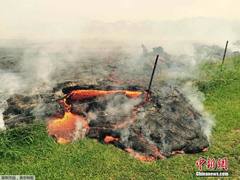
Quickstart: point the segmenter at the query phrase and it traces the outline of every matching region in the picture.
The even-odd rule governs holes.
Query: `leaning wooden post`
[[[152,82],[154,75],[157,64],[159,56],[158,54],[156,57],[156,58],[155,62],[152,73],[149,84],[147,91],[149,93],[150,93],[150,89],[151,89]]]
[[[221,68],[221,70],[225,61],[226,54],[228,45],[228,41],[226,41],[225,49],[224,52],[222,60]]]

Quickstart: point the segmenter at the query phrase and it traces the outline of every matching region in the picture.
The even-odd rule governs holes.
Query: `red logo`
[[[226,158],[221,158],[223,159],[218,159],[217,164],[217,168],[219,169],[226,170],[224,171],[228,170],[228,159]]]
[[[204,166],[206,163],[206,159],[201,157],[196,161],[196,165],[199,170],[202,171],[203,164]]]
[[[228,159],[226,157],[222,158],[220,158],[216,160],[213,158],[206,158],[208,159],[201,157],[196,161],[195,166],[196,164],[196,167],[200,170],[198,171],[202,171],[203,167],[204,167],[208,170],[217,170],[215,169],[227,171],[228,169]]]

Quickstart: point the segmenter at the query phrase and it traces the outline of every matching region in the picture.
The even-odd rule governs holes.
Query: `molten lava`
[[[152,156],[148,156],[140,154],[141,153],[136,152],[132,149],[130,148],[126,148],[125,151],[129,153],[135,158],[142,161],[149,162],[156,160],[156,158]]]
[[[61,144],[65,144],[71,142],[74,137],[74,131],[75,133],[77,126],[76,128],[77,123],[80,124],[81,124],[82,128],[83,129],[87,130],[89,128],[86,120],[84,117],[77,115],[74,114],[70,112],[65,112],[64,116],[61,118],[57,118],[49,121],[48,126],[48,131],[49,135],[54,136],[57,140],[57,142]]]
[[[11,128],[21,126],[25,124],[33,123],[34,119],[42,117],[48,118],[48,122],[47,126],[49,135],[53,137],[58,143],[63,144],[69,143],[86,137],[95,139],[104,144],[110,144],[127,152],[136,158],[143,161],[151,161],[166,158],[176,154],[205,152],[209,146],[208,136],[201,130],[205,125],[206,118],[196,109],[190,103],[188,98],[176,87],[163,83],[158,87],[154,87],[152,91],[145,91],[143,87],[132,85],[127,86],[125,82],[120,86],[113,86],[103,85],[109,83],[104,80],[98,85],[83,85],[78,82],[66,82],[58,84],[53,90],[39,95],[35,94],[27,96],[23,95],[15,95],[6,100],[7,106],[3,114],[4,122],[7,128]],[[35,113],[39,108],[39,104],[45,107],[41,113]],[[64,94],[60,100],[58,96]]]
[[[77,101],[86,100],[98,97],[98,96],[102,96],[114,94],[123,94],[130,98],[136,98],[138,97],[143,93],[139,91],[120,90],[108,90],[110,91],[104,90],[74,90],[69,94],[69,98],[73,101]]]
[[[122,94],[129,98],[136,98],[143,94],[143,93],[139,91],[119,90],[94,90],[88,89],[90,90],[74,90],[67,95],[62,101],[59,101],[59,105],[63,105],[65,111],[63,117],[59,118],[51,118],[51,119],[48,124],[48,134],[56,138],[58,143],[63,144],[69,143],[78,137],[79,139],[79,133],[81,138],[83,138],[88,131],[89,129],[88,120],[87,122],[88,117],[81,116],[73,113],[72,111],[72,107],[71,102],[88,100],[96,98],[100,96],[103,96],[115,94]],[[104,140],[105,143],[110,143],[114,141],[118,141],[120,139],[110,136],[106,136]]]
[[[107,145],[108,144],[112,142],[120,140],[118,139],[120,138],[116,138],[111,136],[105,136],[104,141]]]

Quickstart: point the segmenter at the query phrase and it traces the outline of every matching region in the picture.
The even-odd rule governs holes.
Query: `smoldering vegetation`
[[[203,95],[192,86],[191,82],[199,78],[198,68],[204,61],[219,60],[223,53],[223,49],[216,45],[193,44],[194,53],[190,55],[188,54],[171,54],[165,51],[163,47],[159,46],[152,49],[143,45],[133,47],[127,44],[116,43],[107,41],[109,42],[89,42],[79,43],[75,42],[53,43],[41,43],[25,42],[20,45],[12,44],[6,47],[2,46],[0,49],[0,72],[1,74],[0,79],[2,83],[0,88],[1,100],[1,108],[0,124],[3,129],[4,125],[9,128],[31,123],[35,120],[44,120],[59,111],[59,105],[56,101],[64,96],[62,89],[65,87],[70,87],[77,84],[86,85],[91,84],[105,86],[111,85],[122,86],[135,85],[143,87],[147,87],[156,54],[160,54],[160,59],[153,85],[154,89],[163,89],[162,87],[177,87],[188,100],[187,101],[199,114],[201,130],[206,137],[210,137],[213,124],[213,118],[205,110],[203,104]],[[107,110],[115,113],[117,109],[109,103]],[[228,56],[234,55],[239,52],[233,52],[229,51]],[[135,102],[129,102],[128,107],[135,105]]]

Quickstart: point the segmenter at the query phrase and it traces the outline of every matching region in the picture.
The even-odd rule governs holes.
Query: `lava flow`
[[[203,152],[209,146],[207,138],[201,130],[201,126],[200,122],[202,117],[188,102],[186,98],[176,89],[169,88],[160,91],[149,93],[138,87],[127,87],[127,90],[123,90],[122,87],[118,87],[108,86],[104,87],[100,86],[72,86],[61,91],[65,94],[65,98],[59,101],[59,107],[56,112],[58,116],[52,117],[48,122],[48,133],[56,139],[58,143],[65,144],[85,137],[97,139],[100,143],[111,144],[127,152],[134,157],[142,161],[152,161],[165,158],[175,154]]]
[[[104,141],[107,145],[108,144],[112,142],[120,140],[118,139],[120,138],[116,138],[111,136],[105,136]]]
[[[96,98],[100,96],[103,96],[115,94],[120,94],[124,95],[129,98],[136,98],[138,97],[143,93],[139,91],[117,90],[94,90],[88,89],[90,90],[74,90],[67,95],[64,100],[60,101],[59,104],[63,105],[64,109],[64,114],[60,119],[59,117],[51,118],[48,123],[48,132],[50,136],[52,136],[57,139],[57,142],[63,144],[69,143],[75,139],[78,138],[83,138],[88,131],[89,130],[88,117],[86,116],[75,114],[72,111],[72,107],[71,102],[88,100]],[[114,139],[110,136],[109,136],[104,139],[105,143],[109,143],[112,141],[117,140],[119,140],[114,138]]]
[[[138,91],[120,90],[108,90],[110,91],[104,90],[74,90],[69,94],[69,98],[73,101],[77,101],[86,100],[98,97],[99,96],[103,96],[113,94],[123,94],[130,98],[136,98],[138,97],[143,93]]]
[[[77,115],[74,114],[70,112],[65,112],[63,117],[61,118],[55,118],[49,121],[48,126],[48,131],[49,135],[54,136],[57,140],[57,142],[61,144],[65,144],[71,142],[74,137],[74,131],[75,133],[77,129],[77,125],[79,125],[80,123],[81,128],[85,130],[86,132],[89,127],[85,117],[84,117]]]

